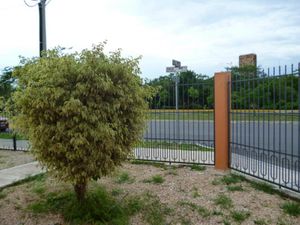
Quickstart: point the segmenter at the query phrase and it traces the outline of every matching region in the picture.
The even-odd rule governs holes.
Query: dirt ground
[[[264,224],[293,225],[300,224],[300,217],[291,216],[283,212],[281,205],[284,203],[293,200],[274,194],[270,194],[254,189],[247,180],[239,183],[243,190],[237,191],[229,191],[226,184],[215,182],[223,177],[226,173],[214,170],[212,167],[208,167],[203,171],[196,171],[187,166],[167,167],[159,167],[151,165],[125,163],[114,176],[101,179],[97,182],[105,187],[110,192],[117,190],[122,193],[120,198],[137,195],[147,192],[157,196],[161,202],[171,208],[172,212],[166,218],[167,224],[177,225],[200,224]],[[0,225],[13,225],[22,224],[26,225],[41,224],[58,225],[69,224],[64,221],[61,215],[49,214],[42,214],[36,215],[26,209],[29,204],[39,198],[32,190],[33,184],[29,182],[20,185],[7,188],[2,191],[4,196],[0,201]],[[71,188],[70,185],[60,183],[48,175],[45,182],[48,191],[57,191],[68,188]],[[224,194],[230,198],[233,203],[231,207],[226,209],[216,204],[215,200],[220,194]],[[243,221],[235,221],[231,215],[233,212],[242,210],[250,215]],[[131,218],[131,224],[136,225],[143,225],[148,223],[143,220],[143,215],[137,214]],[[200,206],[209,212],[209,216],[205,216],[188,205],[195,205]],[[150,179],[153,175],[158,175],[165,180],[161,183],[144,182]],[[116,182],[118,176],[123,173],[127,173],[129,182]]]
[[[6,168],[8,168],[23,164],[28,163],[34,161],[34,157],[28,152],[18,151],[4,150],[0,150],[0,170]]]

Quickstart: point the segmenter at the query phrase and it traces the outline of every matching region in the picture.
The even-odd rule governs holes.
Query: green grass
[[[28,210],[32,211],[34,214],[45,213],[60,213],[64,218],[64,219],[72,224],[82,224],[89,223],[125,225],[127,225],[129,220],[129,210],[128,212],[125,206],[115,201],[109,193],[103,188],[100,187],[95,190],[87,193],[87,196],[85,201],[81,203],[78,202],[74,193],[73,192],[55,193],[50,193],[46,195],[43,199],[28,206]]]
[[[144,205],[142,209],[143,216],[146,221],[151,225],[163,225],[167,224],[166,221],[166,215],[170,215],[172,211],[166,204],[161,203],[158,197],[148,193],[148,194],[145,195],[143,199]]]
[[[4,190],[0,190],[0,199],[4,199],[7,195],[8,194],[2,191]]]
[[[177,176],[178,174],[178,172],[173,168],[172,168],[168,170],[167,174],[170,175]]]
[[[179,110],[178,117],[175,111],[166,111],[154,110],[148,113],[148,119],[153,120],[176,120],[177,118],[180,120],[214,120],[214,115],[213,111],[208,111],[210,112],[204,111],[184,111],[186,112],[180,111]],[[297,121],[298,119],[298,115],[285,115],[284,110],[280,114],[279,112],[273,113],[270,109],[270,113],[268,114],[266,110],[264,114],[261,112],[255,112],[252,110],[245,110],[243,111],[232,111],[231,114],[231,120],[234,121],[260,121],[264,120],[277,121],[286,121],[284,120],[291,121]]]
[[[234,174],[229,174],[224,176],[223,176],[220,178],[215,178],[212,182],[213,185],[218,185],[222,184],[229,185],[237,184],[241,182],[246,181],[246,178],[242,176]]]
[[[146,183],[160,184],[164,182],[166,180],[160,175],[155,175],[151,177],[152,178],[146,179],[143,181]]]
[[[219,216],[220,216],[224,215],[222,211],[217,210],[213,210],[212,215]]]
[[[283,204],[282,203],[281,207],[286,214],[297,217],[300,216],[300,204],[295,202],[287,202]]]
[[[255,219],[254,222],[254,224],[259,225],[267,225],[268,223],[263,219]]]
[[[195,187],[193,187],[192,190],[192,197],[195,198],[202,196],[198,193],[198,189]]]
[[[214,185],[218,185],[222,184],[220,180],[221,179],[216,178],[211,182],[213,186]]]
[[[166,204],[161,203],[158,197],[148,192],[139,196],[135,196],[130,198],[127,202],[127,206],[130,213],[132,215],[138,212],[141,212],[143,219],[149,223],[151,225],[165,225],[166,223],[166,217],[168,214],[169,216],[172,211]]]
[[[180,220],[180,224],[183,225],[192,225],[192,223],[190,219],[188,218],[181,217]]]
[[[112,190],[111,193],[112,196],[118,196],[122,194],[123,192],[123,190],[118,188],[116,188]]]
[[[206,170],[206,166],[198,165],[194,164],[191,166],[191,170],[200,171],[205,171]]]
[[[239,175],[233,174],[228,174],[230,175],[226,175],[222,177],[220,181],[222,181],[220,182],[227,185],[236,184],[246,180],[245,177]]]
[[[134,178],[131,178],[128,172],[123,172],[119,174],[116,181],[118,184],[128,183],[132,183],[134,182]]]
[[[148,115],[148,119],[155,120],[176,120],[177,118],[180,120],[213,120],[214,118],[214,116],[213,111],[207,112],[179,112],[177,117],[176,111],[170,112],[154,111],[150,111]]]
[[[138,143],[136,147],[145,148],[155,148],[162,149],[177,150],[181,150],[186,151],[184,150],[193,151],[200,151],[209,152],[214,151],[214,149],[201,146],[194,144],[180,143],[176,143],[164,141],[142,141]]]
[[[287,218],[283,218],[279,217],[277,222],[276,225],[294,225],[296,224],[292,224],[285,219]]]
[[[224,225],[231,225],[230,221],[228,219],[224,219],[223,222]]]
[[[194,211],[195,211],[200,215],[205,218],[210,216],[211,214],[209,210],[202,206],[200,206],[194,203],[186,201],[180,201],[177,203],[181,206],[185,206],[190,208]]]
[[[36,184],[32,189],[33,192],[39,195],[43,195],[46,191],[46,189],[43,184]]]
[[[229,185],[231,186],[227,186],[227,190],[232,192],[239,191],[244,191],[243,187],[239,185]]]
[[[247,182],[251,185],[251,187],[259,191],[261,191],[270,194],[277,194],[281,196],[285,196],[283,195],[285,194],[277,190],[271,185],[265,182],[260,182],[249,180],[243,176],[234,174],[230,174],[226,175],[221,178],[217,178],[212,181],[213,186],[214,185],[218,185],[223,184],[227,185],[227,190],[230,191],[243,191],[243,190],[242,186],[238,185],[236,185],[244,181]]]
[[[289,196],[283,192],[274,188],[273,186],[266,182],[262,182],[258,181],[250,180],[245,177],[241,175],[234,174],[230,174],[226,175],[221,178],[215,178],[212,182],[213,185],[220,185],[222,184],[227,185],[226,187],[228,191],[243,191],[243,187],[240,185],[236,185],[242,182],[246,182],[250,184],[251,187],[259,191],[261,191],[271,195],[276,194],[280,196],[281,197],[287,197],[293,199],[291,196]]]
[[[231,214],[232,219],[237,222],[240,223],[244,221],[248,218],[249,218],[251,214],[250,213],[250,212],[242,210],[234,210],[236,211],[232,211]]]
[[[55,192],[47,193],[44,197],[28,206],[27,210],[35,214],[42,214],[53,213],[62,215],[66,222],[73,224],[99,224],[124,225],[128,225],[130,221],[130,217],[137,213],[141,213],[144,220],[151,225],[162,225],[166,224],[166,215],[169,215],[173,211],[166,205],[161,203],[158,197],[150,193],[146,193],[136,196],[127,197],[127,194],[122,198],[115,198],[112,193],[107,192],[104,187],[98,186],[93,188],[93,190],[88,191],[85,201],[82,202],[78,202],[73,191]],[[114,192],[116,193],[121,194],[119,189]]]
[[[46,192],[45,183],[46,176],[44,174],[40,174],[42,175],[35,177],[30,186],[31,186],[31,188],[32,192],[41,196],[43,196],[45,193]]]
[[[12,133],[0,132],[0,139],[12,139],[14,135]],[[21,135],[17,134],[16,137],[17,140],[26,140],[27,138]]]
[[[272,195],[273,194],[277,193],[280,194],[279,191],[275,190],[274,187],[267,183],[263,182],[250,181],[251,187],[259,191],[261,191]]]
[[[139,212],[140,211],[144,208],[146,203],[144,201],[141,197],[142,196],[133,196],[126,200],[127,202],[126,204],[128,208],[130,216],[131,215],[132,215]]]
[[[214,203],[224,209],[228,209],[232,207],[233,206],[233,202],[231,198],[224,194],[220,194],[214,199]]]
[[[149,165],[159,168],[161,168],[166,170],[170,167],[168,166],[164,163],[151,161],[142,160],[138,160],[135,159],[130,161],[132,164],[141,165]]]

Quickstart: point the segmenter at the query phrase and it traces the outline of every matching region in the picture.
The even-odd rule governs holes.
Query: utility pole
[[[39,43],[40,57],[44,56],[43,55],[43,51],[45,51],[47,50],[46,43],[46,20],[45,11],[46,5],[48,5],[51,0],[31,0],[30,1],[34,3],[32,5],[28,3],[29,1],[29,0],[25,0],[24,1],[24,3],[29,7],[34,7],[37,5],[38,5],[39,11]]]
[[[42,52],[47,50],[46,43],[46,29],[45,12],[46,0],[40,0],[39,4],[38,2],[39,12],[39,29],[40,51],[40,57],[42,57]]]

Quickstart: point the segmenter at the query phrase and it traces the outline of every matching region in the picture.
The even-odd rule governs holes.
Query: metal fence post
[[[14,134],[13,137],[13,148],[15,152],[17,149],[16,136],[16,134]]]
[[[230,108],[229,100],[230,96],[229,87],[228,83],[231,79],[231,72],[221,72],[215,73],[214,80],[214,89],[215,107],[214,111],[215,117],[215,169],[225,170],[229,168],[229,130],[230,122],[228,116]]]
[[[175,98],[176,104],[175,102],[176,106],[176,135],[177,143],[180,139],[179,132],[179,110],[178,103],[179,105],[178,100],[178,87],[179,79],[177,71],[175,74]]]

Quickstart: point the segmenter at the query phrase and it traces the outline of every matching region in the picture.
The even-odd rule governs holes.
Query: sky
[[[124,56],[141,57],[140,66],[143,78],[153,79],[165,74],[166,67],[171,65],[172,59],[176,59],[193,71],[211,76],[216,72],[224,71],[227,66],[238,65],[238,56],[242,54],[253,53],[257,54],[258,64],[264,68],[300,62],[300,0],[158,0],[50,0],[46,8],[47,48],[53,48],[59,46],[70,48],[80,51],[105,40],[109,41],[106,47],[107,52],[122,48]],[[0,69],[9,66],[16,66],[19,62],[19,56],[32,57],[39,55],[39,20],[38,7],[27,7],[23,0],[0,0]],[[27,0],[27,4],[35,4],[35,0]]]

